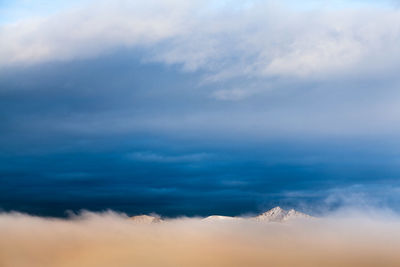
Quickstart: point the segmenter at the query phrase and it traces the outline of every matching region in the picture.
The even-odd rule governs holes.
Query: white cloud
[[[46,17],[22,20],[13,24],[3,25],[0,29],[0,65],[4,67],[13,64],[30,64],[58,60],[72,60],[78,58],[93,57],[121,47],[147,47],[147,60],[153,60],[171,64],[181,64],[184,70],[191,71],[202,70],[208,72],[210,80],[220,80],[236,77],[294,77],[306,79],[318,79],[330,77],[388,72],[395,72],[400,56],[400,12],[394,8],[363,5],[348,7],[299,9],[289,2],[278,4],[274,1],[260,2],[251,0],[245,5],[215,5],[215,1],[185,1],[175,0],[163,1],[157,0],[129,2],[120,0],[97,2]]]
[[[142,45],[157,42],[178,34],[182,29],[184,19],[189,13],[185,4],[177,4],[172,0],[170,1],[144,1],[133,4],[124,1],[106,2],[97,2],[92,5],[85,6],[46,17],[29,19],[2,26],[0,30],[0,62],[4,65],[16,63],[30,64],[56,60],[69,60],[82,57],[91,57],[119,47]]]

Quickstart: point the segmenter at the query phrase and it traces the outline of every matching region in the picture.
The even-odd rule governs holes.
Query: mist
[[[400,244],[400,218],[388,212],[374,212],[367,214],[348,210],[318,218],[303,220],[295,220],[283,223],[264,223],[248,220],[218,221],[205,221],[200,218],[188,218],[168,219],[161,223],[145,224],[130,220],[128,216],[110,211],[102,213],[83,212],[78,215],[72,215],[67,219],[60,219],[37,217],[19,213],[1,213],[0,218],[0,267],[37,266],[95,266],[99,267],[106,266],[399,266],[400,256],[397,249]]]

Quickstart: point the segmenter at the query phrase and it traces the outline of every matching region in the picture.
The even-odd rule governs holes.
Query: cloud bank
[[[32,64],[50,61],[63,61],[97,56],[123,47],[144,49],[145,60],[153,60],[169,64],[178,64],[188,71],[202,70],[208,72],[208,80],[222,80],[237,77],[287,77],[307,79],[322,79],[363,74],[394,74],[398,66],[400,54],[400,14],[398,9],[386,4],[378,5],[333,5],[334,1],[328,1],[325,5],[305,7],[309,1],[304,3],[303,8],[290,1],[245,1],[242,5],[230,0],[222,3],[215,1],[184,1],[176,0],[126,1],[121,0],[91,2],[50,15],[23,19],[0,26],[0,65],[4,67],[11,64]]]
[[[2,111],[6,116],[3,129],[32,132],[46,128],[46,132],[69,133],[76,135],[128,134],[144,132],[191,136],[216,136],[235,135],[234,138],[260,139],[286,136],[317,136],[340,137],[391,135],[399,131],[399,79],[397,73],[400,60],[400,10],[392,4],[350,3],[337,5],[337,1],[325,1],[322,5],[308,0],[299,4],[294,1],[246,1],[240,4],[235,1],[182,1],[176,0],[126,1],[109,1],[86,2],[51,14],[25,18],[0,25],[0,84]]]
[[[342,214],[309,221],[297,221],[290,223],[261,223],[246,221],[205,221],[183,218],[156,224],[142,224],[131,221],[125,215],[109,212],[100,214],[85,212],[68,220],[50,219],[12,213],[0,214],[0,265],[6,267],[29,267],[107,266],[289,266],[398,266],[400,259],[397,250],[400,244],[400,235],[397,230],[400,225],[400,219],[393,217],[366,217],[362,215],[349,217]]]

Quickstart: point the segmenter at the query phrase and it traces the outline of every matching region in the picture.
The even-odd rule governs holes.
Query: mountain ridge
[[[277,222],[281,223],[297,219],[310,219],[314,217],[304,213],[297,211],[293,209],[287,210],[282,209],[281,207],[277,206],[267,211],[255,216],[250,217],[232,216],[213,215],[202,218],[201,220],[209,222],[212,221],[221,221],[244,220],[252,220],[258,222]],[[165,221],[161,218],[157,216],[151,215],[139,215],[130,217],[131,220],[138,223],[150,224],[151,223],[159,223]]]

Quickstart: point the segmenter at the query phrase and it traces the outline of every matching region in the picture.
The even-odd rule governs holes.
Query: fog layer
[[[184,218],[165,221],[161,223],[145,224],[130,220],[126,215],[109,212],[100,214],[85,212],[77,216],[73,216],[68,219],[49,219],[13,213],[4,213],[0,215],[0,267],[39,266],[43,267],[74,266],[254,266],[400,266],[400,256],[398,249],[400,242],[400,219],[386,217],[348,216],[344,215],[307,220],[296,220],[284,223],[262,223],[249,220],[225,220],[208,221]]]

